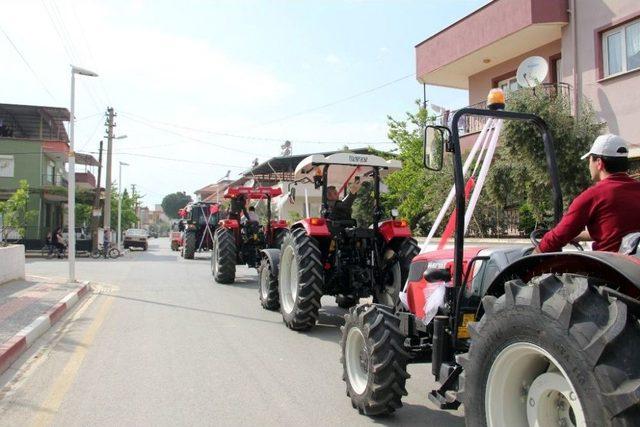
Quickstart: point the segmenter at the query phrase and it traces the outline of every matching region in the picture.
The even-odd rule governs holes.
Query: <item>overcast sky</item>
[[[230,169],[232,179],[249,166],[255,157],[262,161],[279,154],[281,141],[291,139],[295,154],[331,150],[347,145],[353,148],[374,144],[379,149],[393,149],[387,138],[386,116],[399,117],[415,108],[414,101],[422,96],[422,88],[415,80],[415,45],[483,4],[487,0],[321,0],[311,1],[277,0],[181,1],[137,0],[5,0],[0,15],[0,38],[2,89],[0,102],[69,107],[69,63],[99,72],[100,78],[80,77],[76,87],[76,151],[95,152],[104,133],[104,112],[109,105],[118,112],[116,134],[125,134],[129,137],[115,142],[114,180],[117,176],[118,160],[131,164],[123,170],[123,183],[128,186],[134,182],[145,196],[144,200],[150,207],[170,192],[195,190],[220,178]],[[467,104],[467,92],[429,87],[427,98],[438,105],[457,107]],[[10,39],[26,60],[21,59]],[[379,89],[345,100],[374,88]]]

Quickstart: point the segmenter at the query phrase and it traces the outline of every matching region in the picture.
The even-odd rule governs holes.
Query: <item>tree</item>
[[[581,112],[578,120],[572,116],[570,99],[552,92],[538,90],[522,89],[510,94],[507,103],[507,110],[531,113],[539,116],[547,123],[554,141],[560,182],[565,206],[578,194],[590,185],[588,170],[585,163],[579,159],[589,148],[604,126],[597,118],[590,103],[585,100],[579,107]],[[520,171],[515,187],[523,187],[525,199],[537,221],[549,222],[551,218],[551,190],[543,144],[538,130],[531,123],[515,121],[506,121],[501,136],[501,154]]]
[[[178,210],[182,208],[187,204],[192,201],[192,198],[183,191],[169,194],[164,197],[162,201],[161,205],[166,215],[170,218],[178,218]]]
[[[29,186],[26,180],[19,180],[19,187],[13,195],[6,201],[0,203],[0,213],[3,219],[2,230],[2,236],[3,244],[6,244],[9,234],[13,231],[17,232],[21,237],[25,237],[26,228],[26,224],[34,219],[37,213],[35,210],[28,210],[27,207],[29,196]]]

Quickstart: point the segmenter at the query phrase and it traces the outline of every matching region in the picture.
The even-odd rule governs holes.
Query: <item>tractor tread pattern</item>
[[[183,254],[185,259],[194,259],[196,246],[196,234],[193,232],[185,232]]]
[[[230,284],[234,282],[236,270],[236,260],[237,256],[236,251],[236,245],[234,235],[232,230],[221,227],[216,230],[214,237],[214,246],[213,250],[216,251],[217,267],[217,273],[214,273],[214,279],[217,283],[224,284]],[[213,262],[213,253],[212,255],[212,264]]]
[[[343,380],[346,384],[346,394],[351,398],[352,406],[362,414],[373,416],[387,415],[402,407],[402,397],[408,395],[405,388],[406,380],[411,377],[407,371],[407,365],[410,355],[404,348],[405,337],[399,330],[400,321],[391,308],[383,305],[372,304],[353,307],[345,317],[345,324],[342,328],[341,349],[341,362],[343,366]],[[350,385],[346,366],[345,356],[346,340],[348,333],[351,328],[357,328],[362,332],[369,355],[369,380],[365,391],[361,394],[357,394]]]
[[[273,273],[273,269],[269,259],[265,256],[261,261],[261,263],[258,269],[258,278],[262,281],[264,268],[268,270],[267,285],[267,293],[266,298],[262,292],[262,283],[260,283],[259,292],[259,296],[262,307],[267,310],[274,311],[280,307],[278,284],[278,276]]]
[[[284,322],[290,329],[299,331],[311,329],[315,325],[319,316],[318,312],[321,306],[322,290],[324,279],[322,267],[321,254],[317,241],[312,237],[308,236],[304,229],[298,228],[286,234],[281,247],[292,246],[295,258],[298,265],[298,286],[297,297],[292,312],[288,314],[282,312]]]
[[[483,297],[484,316],[477,322],[473,324],[475,333],[468,353],[457,356],[457,362],[465,369],[459,379],[458,399],[466,405],[467,425],[485,425],[485,421],[469,419],[470,413],[475,411],[467,406],[479,407],[484,394],[476,392],[485,386],[478,383],[483,381],[473,369],[479,369],[480,362],[476,361],[479,344],[474,341],[492,333],[497,322],[507,321],[506,313],[540,311],[541,321],[565,331],[567,351],[573,351],[573,360],[579,360],[587,366],[586,375],[592,378],[593,389],[588,393],[590,401],[587,406],[603,408],[604,425],[621,426],[636,425],[640,412],[640,360],[637,349],[640,344],[640,325],[637,319],[628,314],[626,304],[614,298],[606,298],[599,294],[586,277],[568,274],[562,275],[548,274],[534,279],[527,284],[517,278],[505,283],[505,294],[498,298],[487,296]],[[469,395],[464,393],[466,387]]]

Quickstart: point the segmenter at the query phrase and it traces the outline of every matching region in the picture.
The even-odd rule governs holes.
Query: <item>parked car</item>
[[[123,242],[123,246],[125,250],[126,249],[134,247],[141,248],[145,251],[148,249],[148,235],[146,230],[142,229],[129,229],[125,231]]]

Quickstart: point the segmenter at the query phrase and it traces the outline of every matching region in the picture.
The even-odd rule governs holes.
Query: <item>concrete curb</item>
[[[80,288],[68,294],[55,305],[45,313],[37,318],[28,326],[19,331],[16,335],[0,345],[0,374],[4,373],[11,365],[14,361],[18,359],[31,345],[72,307],[89,291],[89,282],[83,281]]]

